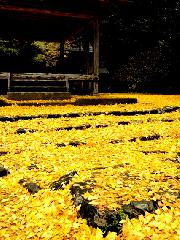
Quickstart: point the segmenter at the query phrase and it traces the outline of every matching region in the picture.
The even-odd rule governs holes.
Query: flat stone
[[[5,99],[0,99],[0,107],[8,106],[12,104],[8,103]]]
[[[20,128],[18,129],[17,129],[16,133],[19,134],[24,134],[28,131],[26,129]]]
[[[71,94],[68,92],[8,92],[8,99],[17,100],[60,100],[69,99],[71,98]]]
[[[2,165],[0,165],[0,177],[3,177],[8,175],[9,174],[10,174],[9,170],[7,169]]]
[[[117,123],[119,124],[117,125],[129,125],[131,123],[127,121],[121,121]]]
[[[71,146],[77,147],[77,146],[81,145],[85,145],[85,143],[84,142],[76,141],[70,141],[69,144]]]
[[[30,116],[18,116],[12,117],[4,116],[0,117],[0,121],[3,122],[7,121],[12,122],[18,121],[21,120],[29,120],[39,118],[48,118],[46,119],[53,118],[75,118],[85,116],[97,116],[103,114],[107,115],[122,116],[133,116],[138,115],[157,114],[162,114],[166,112],[172,112],[176,111],[180,109],[180,107],[171,107],[169,108],[165,107],[161,109],[154,109],[141,111],[135,110],[137,111],[118,111],[100,112],[94,112],[78,113],[52,114],[46,114]]]
[[[7,154],[9,152],[4,151],[0,151],[0,156],[3,156]]]
[[[64,185],[70,184],[69,183],[72,179],[77,173],[77,171],[73,171],[69,173],[64,175],[63,176],[59,178],[59,180],[53,182],[50,186],[52,190],[55,190],[64,189]]]
[[[55,145],[58,147],[65,147],[67,145],[64,143],[59,143]]]
[[[123,141],[121,140],[111,140],[110,143],[113,144],[117,144]]]
[[[132,104],[137,103],[137,99],[135,98],[100,98],[96,97],[98,98],[91,97],[93,98],[87,98],[77,99],[74,104],[79,106],[90,105],[105,105],[122,104]]]
[[[34,194],[38,192],[41,188],[35,183],[31,182],[27,183],[25,183],[24,186],[28,191],[29,192],[32,194]]]
[[[144,136],[143,136],[139,138],[141,141],[146,141],[157,140],[161,137],[160,136],[159,134],[154,134],[156,135]]]
[[[125,214],[127,214],[130,219],[132,218],[136,218],[140,215],[145,215],[145,212],[147,212],[151,213],[155,211],[158,207],[158,205],[157,201],[149,200],[151,201],[142,200],[144,201],[132,201],[130,204],[126,205],[123,206],[123,210]]]
[[[28,170],[37,169],[38,169],[38,166],[35,164],[30,164],[32,165],[28,166]]]
[[[108,124],[98,124],[94,126],[97,128],[103,128],[108,127]]]

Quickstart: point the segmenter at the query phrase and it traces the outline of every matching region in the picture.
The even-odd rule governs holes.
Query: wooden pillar
[[[10,92],[11,82],[11,73],[9,73],[8,76],[8,92]]]
[[[93,35],[94,33],[93,42],[93,74],[98,77],[99,77],[99,21],[97,17],[94,21],[93,28]],[[98,82],[94,82],[93,85],[93,93],[98,93]]]
[[[83,40],[82,44],[83,48],[83,74],[89,74],[89,65],[90,67],[89,60],[89,43],[90,45],[89,40],[89,31],[88,33],[89,28],[88,27],[85,31],[85,33],[83,35]],[[83,88],[86,87],[87,89],[86,83],[85,85],[83,80],[82,83],[83,84],[81,86],[83,93],[85,89]],[[91,86],[89,85],[88,87],[91,92]]]
[[[63,62],[64,58],[64,46],[65,42],[63,39],[60,43],[60,60],[62,60]]]
[[[89,73],[89,41],[88,34],[84,34],[83,44],[84,56],[84,73],[87,74]]]
[[[65,43],[63,39],[60,43],[60,54],[59,61],[60,69],[62,72],[62,69],[64,73],[64,45]]]

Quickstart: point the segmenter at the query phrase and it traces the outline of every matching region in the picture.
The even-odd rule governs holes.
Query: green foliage
[[[38,50],[37,54],[34,56],[33,61],[35,63],[41,63],[45,64],[46,67],[55,67],[59,59],[60,54],[59,52],[60,44],[55,42],[49,42],[39,41],[35,41],[34,43],[33,41],[33,46],[35,46]]]
[[[15,39],[11,40],[4,40],[0,38],[0,56],[18,56],[20,52],[20,47],[18,41],[14,40]]]

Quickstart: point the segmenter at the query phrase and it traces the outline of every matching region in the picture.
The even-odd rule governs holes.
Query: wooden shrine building
[[[99,19],[103,14],[107,14],[110,8],[111,10],[113,6],[120,7],[121,2],[126,2],[126,0],[0,0],[0,21],[1,25],[0,30],[0,37],[5,38],[3,39],[9,38],[29,40],[48,41],[55,41],[61,43],[61,52],[64,48],[64,42],[69,39],[72,39],[81,33],[83,33],[84,39],[84,51],[86,62],[86,68],[83,74],[70,74],[34,73],[0,73],[0,79],[8,79],[8,96],[11,98],[28,99],[32,97],[36,99],[41,98],[59,98],[69,96],[69,85],[70,81],[81,81],[82,83],[86,81],[86,85],[92,93],[98,93],[99,65]],[[93,56],[91,62],[88,58],[90,42],[93,49]],[[60,84],[64,84],[66,91],[62,93],[60,90]],[[32,93],[31,89],[34,82],[37,87],[36,91]]]

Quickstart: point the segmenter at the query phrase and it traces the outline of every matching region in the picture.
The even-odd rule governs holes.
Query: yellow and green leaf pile
[[[116,116],[102,114],[98,116],[84,116],[76,118],[59,118],[55,119],[41,118],[11,122],[0,122],[0,152],[8,152],[0,156],[0,164],[9,169],[10,175],[0,178],[0,239],[20,240],[31,239],[59,239],[84,240],[117,239],[121,240],[162,239],[175,240],[180,238],[180,161],[178,157],[180,150],[180,112],[176,111],[171,113],[128,116]],[[118,237],[116,233],[110,233],[104,238],[100,229],[95,229],[88,226],[85,219],[78,218],[78,210],[73,203],[69,188],[76,182],[86,182],[91,191],[84,194],[85,198],[91,200],[91,203],[101,209],[117,209],[135,200],[159,200],[159,207],[154,214],[147,213],[137,219],[124,219],[122,232]],[[121,94],[115,97],[137,97],[138,104],[125,104],[89,106],[75,106],[71,105],[59,106],[22,106],[14,105],[0,108],[0,116],[26,116],[46,114],[98,112],[143,110],[161,108],[168,106],[180,106],[180,95],[125,95]],[[69,172],[74,170],[78,173],[68,185],[62,190],[54,191],[50,190],[50,184]],[[22,179],[38,184],[42,189],[32,196],[18,181]],[[68,131],[62,129],[63,127],[83,125],[90,124],[90,128],[82,130],[73,129]],[[159,140],[141,141],[141,136],[152,136],[159,135]],[[23,134],[16,134],[19,127],[28,130]],[[76,147],[69,144],[74,141],[83,142]],[[127,125],[118,124],[123,121],[130,123]],[[37,168],[28,169],[33,163]],[[95,127],[98,125],[108,125],[105,127]],[[64,147],[59,146],[64,143]]]

